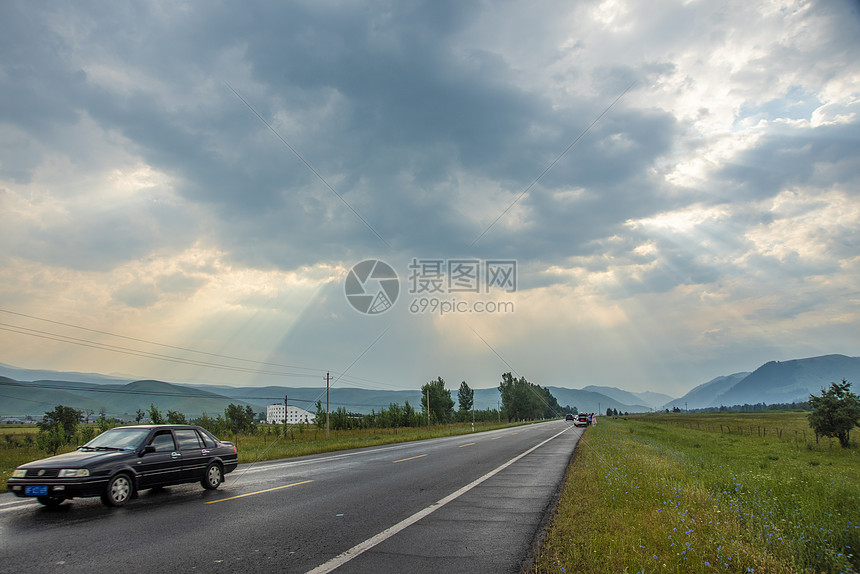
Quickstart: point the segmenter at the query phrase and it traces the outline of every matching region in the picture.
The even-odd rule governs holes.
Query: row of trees
[[[463,380],[459,386],[456,403],[443,378],[439,377],[424,384],[421,388],[420,411],[407,402],[403,405],[392,403],[378,412],[374,409],[370,414],[355,413],[341,407],[329,412],[329,427],[334,430],[342,430],[368,428],[396,428],[446,424],[454,422],[490,422],[505,419],[509,422],[553,418],[569,412],[576,413],[576,408],[561,408],[556,399],[547,389],[531,383],[523,377],[517,379],[509,373],[504,373],[499,388],[501,395],[501,409],[475,409],[475,391]],[[326,414],[321,401],[317,401],[315,407],[315,422],[318,428],[325,428]]]
[[[558,417],[563,411],[556,399],[547,388],[531,383],[523,377],[517,379],[509,372],[502,375],[502,381],[499,386],[504,412],[509,422],[553,418]]]

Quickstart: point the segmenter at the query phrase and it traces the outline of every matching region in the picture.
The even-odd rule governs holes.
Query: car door
[[[163,485],[178,483],[182,481],[182,456],[176,444],[172,431],[168,429],[163,429],[155,432],[146,445],[154,447],[155,452],[144,452],[143,456],[139,458],[136,464],[140,488],[146,488]]]
[[[182,458],[182,476],[185,481],[190,481],[199,480],[203,477],[209,457],[209,450],[204,444],[196,429],[177,429],[174,431]]]

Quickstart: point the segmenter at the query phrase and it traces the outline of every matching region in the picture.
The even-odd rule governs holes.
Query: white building
[[[288,409],[286,424],[295,424],[304,423],[311,424],[315,422],[315,415],[309,411],[290,405]],[[266,419],[270,424],[284,424],[285,405],[281,404],[274,404],[267,406]]]

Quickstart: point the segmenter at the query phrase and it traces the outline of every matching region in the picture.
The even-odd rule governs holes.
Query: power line
[[[322,369],[305,367],[260,361],[228,355],[212,353],[186,347],[172,345],[150,340],[123,335],[106,331],[88,328],[82,326],[31,315],[0,308],[0,312],[72,328],[90,332],[152,345],[204,355],[219,358],[278,367],[312,371],[323,373],[327,369]]]
[[[0,322],[0,330],[86,347],[134,356],[196,366],[230,371],[283,377],[314,378],[328,370],[247,359],[242,357],[206,352],[186,347],[171,345],[155,341],[118,334],[13,311],[0,308],[0,312],[21,317],[131,341],[223,359],[261,365],[272,366],[309,372],[287,372],[252,368],[174,356],[84,339]],[[334,372],[344,383],[376,385],[382,387],[397,388],[393,385],[355,376],[347,376],[346,372],[340,373]]]

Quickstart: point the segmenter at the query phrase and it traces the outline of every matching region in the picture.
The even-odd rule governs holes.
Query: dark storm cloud
[[[264,4],[149,7],[115,4],[20,10],[20,5],[8,5],[4,84],[11,95],[4,117],[48,149],[54,144],[79,161],[87,153],[53,137],[57,125],[73,124],[85,116],[126,139],[128,150],[171,177],[179,196],[212,216],[198,224],[239,262],[285,268],[389,251],[377,233],[399,253],[462,254],[499,214],[623,91],[632,86],[630,96],[677,73],[675,63],[656,60],[638,65],[598,65],[588,74],[597,93],[553,102],[540,90],[523,87],[523,73],[497,53],[465,46],[460,35],[480,18],[480,9],[469,4],[416,2],[395,4]],[[625,223],[684,206],[690,197],[667,192],[665,181],[651,169],[674,152],[687,127],[664,110],[631,107],[623,97],[470,251],[474,254],[547,262],[591,254],[603,248],[595,239],[626,233]],[[811,128],[788,124],[776,127],[720,170],[704,192],[712,203],[770,197],[791,184],[817,184],[857,173],[857,142],[852,125],[823,125]],[[139,257],[153,237],[128,214],[113,213],[93,236],[70,241],[84,254],[109,235],[122,236],[105,251],[106,265],[123,257]],[[496,183],[507,196],[486,197],[480,214],[465,199],[489,192],[465,187],[458,173]],[[300,159],[254,115],[255,110],[298,152]],[[325,184],[329,185],[370,224],[370,230]],[[169,230],[171,216],[153,212],[151,216]],[[194,233],[175,236],[178,244],[191,242]],[[323,177],[322,182],[301,160],[305,159]],[[15,168],[27,178],[27,161]],[[240,92],[253,111],[230,90]]]
[[[860,140],[857,136],[858,126],[855,122],[814,126],[778,125],[759,140],[754,147],[741,153],[722,169],[714,174],[715,183],[723,189],[719,195],[724,199],[731,200],[739,197],[754,198],[772,197],[788,187],[809,185],[827,188],[835,182],[851,183],[854,190],[860,170]]]

